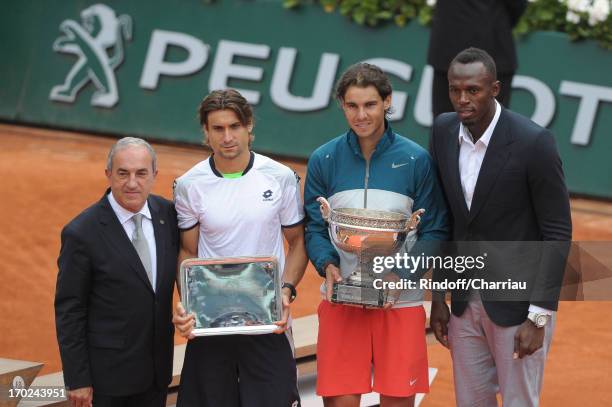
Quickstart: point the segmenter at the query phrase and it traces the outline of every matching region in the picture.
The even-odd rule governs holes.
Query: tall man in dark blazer
[[[472,47],[459,53],[451,63],[448,74],[450,98],[456,112],[439,115],[434,123],[430,149],[437,166],[452,218],[452,234],[456,247],[468,248],[469,254],[479,254],[477,248],[489,248],[487,267],[479,274],[462,274],[462,278],[480,277],[490,281],[522,280],[526,282],[527,289],[501,291],[477,289],[452,291],[452,317],[444,300],[444,291],[434,292],[430,322],[437,339],[445,346],[450,348],[453,362],[457,406],[497,406],[496,391],[500,393],[505,407],[538,405],[546,354],[549,349],[567,252],[571,238],[571,223],[568,193],[565,185],[561,162],[552,133],[524,117],[502,107],[495,99],[499,91],[495,63],[485,51]],[[435,270],[434,280],[454,279],[454,270]]]
[[[500,88],[497,98],[503,106],[508,107],[510,100],[512,78],[518,66],[516,49],[513,37],[512,30],[527,7],[528,0],[438,0],[435,7],[430,35],[427,59],[428,64],[434,68],[434,75],[432,89],[432,109],[434,117],[445,112],[453,112],[453,107],[448,97],[447,70],[452,59],[462,50],[471,46],[480,48],[488,52],[496,63]]]
[[[55,302],[56,328],[63,368],[64,379],[71,405],[78,406],[119,406],[165,406],[167,387],[171,380],[173,352],[172,298],[178,256],[178,231],[175,211],[172,203],[158,196],[149,195],[157,173],[155,152],[147,142],[141,139],[129,137],[120,140],[109,150],[106,172],[110,187],[100,201],[85,210],[64,227],[62,232]]]

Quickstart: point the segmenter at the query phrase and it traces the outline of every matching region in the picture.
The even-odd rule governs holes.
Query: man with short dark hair
[[[256,406],[277,407],[299,406],[296,365],[293,353],[291,333],[288,329],[289,308],[296,295],[296,288],[304,273],[307,261],[304,245],[303,210],[298,177],[291,169],[265,156],[253,152],[250,148],[253,137],[254,118],[250,105],[239,92],[231,89],[212,91],[202,102],[199,109],[200,122],[208,145],[214,153],[209,158],[197,164],[177,180],[174,192],[181,238],[180,260],[197,257],[214,258],[244,256],[273,256],[278,257],[282,287],[283,319],[276,323],[279,328],[275,333],[262,335],[237,335],[193,337],[192,331],[195,321],[193,314],[187,315],[179,302],[174,317],[174,322],[181,335],[190,339],[187,345],[177,404],[181,406],[221,407]],[[284,251],[283,236],[288,242],[288,252]]]
[[[333,208],[364,208],[389,211],[410,215],[421,207],[425,209],[417,234],[419,241],[447,240],[446,209],[431,159],[426,150],[392,130],[386,118],[391,109],[392,89],[388,78],[379,67],[363,62],[347,68],[337,83],[336,96],[341,105],[349,130],[315,150],[309,159],[305,190],[305,206],[307,214],[306,245],[309,256],[317,271],[325,280],[321,287],[322,300],[319,306],[319,334],[317,348],[317,394],[322,395],[326,406],[359,406],[361,394],[375,391],[381,394],[381,406],[412,406],[416,394],[429,391],[427,353],[425,339],[425,313],[422,305],[423,295],[422,290],[409,290],[397,297],[391,296],[384,309],[369,309],[331,302],[332,286],[354,272],[357,256],[338,250],[330,240],[327,227],[320,213],[317,198],[325,197]],[[405,246],[399,253],[406,253]]]
[[[452,216],[452,235],[457,244],[470,250],[479,248],[479,255],[489,253],[486,269],[480,274],[463,273],[461,279],[483,278],[489,281],[523,280],[527,287],[524,293],[520,290],[452,290],[452,313],[450,317],[444,291],[434,292],[430,322],[437,339],[445,346],[450,348],[453,362],[457,406],[497,406],[496,392],[500,393],[505,407],[538,406],[546,356],[550,346],[567,252],[571,238],[571,222],[568,193],[565,185],[561,162],[552,133],[520,115],[504,108],[495,99],[499,91],[494,60],[484,51],[474,47],[460,52],[453,60],[448,71],[449,93],[455,112],[442,114],[434,122],[430,146]],[[436,270],[433,277],[437,280],[452,279],[453,270]]]
[[[68,398],[72,406],[165,406],[168,385],[171,381],[174,331],[171,321],[172,299],[178,250],[178,231],[173,203],[150,193],[157,173],[155,152],[147,142],[141,139],[127,137],[118,141],[109,151],[106,173],[110,187],[99,202],[85,210],[62,229],[55,302],[56,329]]]

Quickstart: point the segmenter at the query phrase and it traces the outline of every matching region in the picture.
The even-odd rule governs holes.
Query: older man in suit
[[[500,88],[493,59],[484,50],[469,48],[459,53],[451,63],[448,74],[450,98],[456,112],[440,115],[434,122],[430,149],[437,166],[452,218],[452,234],[455,246],[473,251],[484,248],[491,248],[485,271],[463,276],[483,278],[489,281],[521,280],[526,283],[526,290],[480,290],[452,291],[452,317],[444,300],[444,292],[434,292],[430,322],[437,339],[450,349],[453,362],[457,406],[497,406],[496,393],[500,393],[505,407],[534,406],[538,404],[546,355],[550,345],[571,230],[569,202],[560,159],[553,134],[522,116],[504,108],[495,100]],[[453,279],[453,270],[435,270],[434,280]]]
[[[172,299],[178,255],[178,231],[175,211],[172,203],[161,197],[149,194],[157,173],[155,152],[147,142],[141,139],[129,137],[119,140],[112,148],[108,156],[106,174],[110,187],[99,201],[85,210],[64,227],[62,232],[55,302],[56,326],[65,382],[71,406],[143,406],[165,406],[167,391],[171,378],[173,351]]]

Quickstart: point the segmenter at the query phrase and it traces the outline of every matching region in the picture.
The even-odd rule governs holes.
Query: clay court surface
[[[0,124],[0,186],[5,196],[0,202],[0,270],[2,281],[0,288],[0,357],[44,362],[43,374],[59,371],[61,367],[55,336],[53,304],[61,228],[84,208],[99,200],[107,186],[104,171],[106,155],[114,139]],[[546,367],[542,400],[542,406],[610,406],[612,396],[612,302],[561,302],[551,353]],[[612,204],[583,200],[571,200],[575,240],[603,240],[612,242]],[[154,145],[157,151],[159,172],[154,192],[171,199],[172,181],[206,156],[204,148],[161,145]],[[438,344],[428,346],[430,366],[437,368],[438,373],[422,406],[454,406],[451,364],[448,351]],[[299,296],[291,310],[294,317],[315,313],[319,300],[318,287],[320,278],[310,266],[299,288]],[[304,177],[305,167],[303,161],[286,163]]]

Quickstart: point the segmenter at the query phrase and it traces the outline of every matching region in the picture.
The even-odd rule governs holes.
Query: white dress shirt
[[[495,128],[499,120],[501,109],[501,105],[495,100],[496,107],[494,116],[491,122],[480,138],[474,143],[469,129],[460,123],[459,133],[458,137],[460,146],[459,159],[459,169],[462,189],[468,210],[470,210],[476,185],[481,167],[489,144]],[[551,311],[534,305],[529,305],[529,312],[552,314]]]
[[[147,201],[145,204],[138,213],[143,214],[142,226],[143,232],[148,244],[150,256],[151,256],[152,276],[152,282],[153,290],[155,291],[157,275],[156,250],[154,231],[152,222],[152,218]],[[108,195],[108,199],[112,208],[130,241],[132,241],[135,230],[135,226],[132,217],[136,214],[122,207],[115,199],[111,191]]]
[[[460,122],[459,135],[458,134],[460,147],[459,158],[459,169],[462,189],[468,210],[471,208],[475,187],[483,160],[494,130],[498,122],[501,111],[499,103],[495,101],[496,106],[494,116],[491,122],[480,138],[474,144],[470,131]]]

